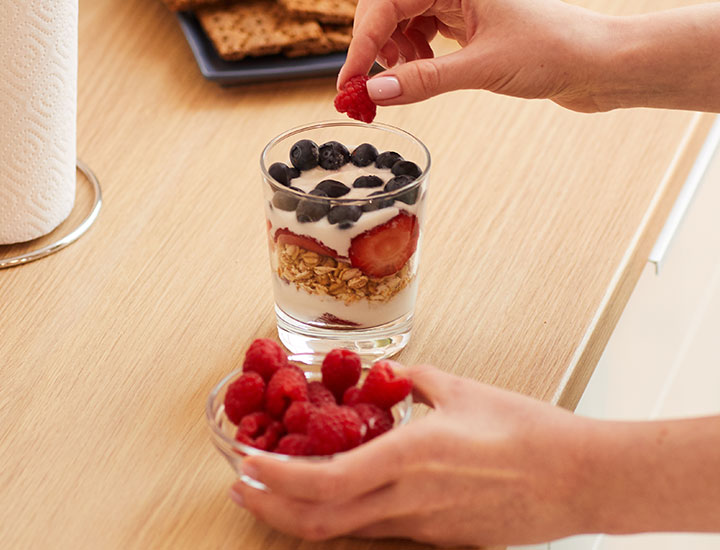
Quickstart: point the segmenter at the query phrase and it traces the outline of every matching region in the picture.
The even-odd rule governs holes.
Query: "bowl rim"
[[[205,412],[207,422],[215,439],[220,440],[225,445],[236,451],[249,456],[265,456],[285,461],[298,460],[325,461],[352,450],[343,451],[329,455],[319,455],[297,456],[262,450],[240,442],[230,437],[221,429],[216,420],[216,415],[213,411],[213,405],[218,395],[231,379],[242,374],[244,370],[240,368],[234,370],[222,378],[211,390],[206,401]],[[307,362],[297,358],[306,358],[317,359],[322,354],[314,353],[299,353],[288,355],[288,361],[308,366],[312,365],[321,366],[320,362],[315,361]],[[401,426],[409,422],[411,414],[413,401],[411,392],[405,399],[394,406],[405,403],[406,407],[405,413],[393,428]],[[363,360],[363,370],[369,368]]]

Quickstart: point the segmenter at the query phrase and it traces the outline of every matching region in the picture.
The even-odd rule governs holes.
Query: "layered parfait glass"
[[[290,130],[272,139],[261,153],[263,195],[279,338],[292,353],[326,352],[334,348],[344,347],[374,358],[388,357],[403,348],[409,341],[418,286],[418,270],[430,160],[430,155],[424,144],[406,131],[391,126],[350,121],[332,121],[313,124]]]

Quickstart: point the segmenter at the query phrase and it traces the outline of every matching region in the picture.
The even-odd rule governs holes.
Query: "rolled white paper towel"
[[[78,0],[0,0],[0,245],[27,241],[49,233],[67,218],[74,204],[76,183],[77,30]]]

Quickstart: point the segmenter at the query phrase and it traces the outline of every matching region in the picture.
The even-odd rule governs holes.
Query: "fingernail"
[[[404,55],[400,54],[399,53],[397,65],[400,65],[406,63],[407,60],[406,59]]]
[[[367,85],[368,95],[374,100],[385,100],[394,98],[398,96],[402,93],[401,87],[398,78],[391,76],[381,76],[368,80]]]
[[[244,507],[244,500],[242,495],[234,484],[230,489],[229,494],[231,500],[241,507]]]

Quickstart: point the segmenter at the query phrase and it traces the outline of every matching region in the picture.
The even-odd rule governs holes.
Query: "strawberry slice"
[[[400,270],[414,253],[419,236],[419,226],[417,216],[402,212],[384,224],[375,227],[353,238],[349,251],[349,255],[352,265],[368,275],[374,277],[382,277],[393,274]]]
[[[318,254],[337,258],[338,256],[337,252],[311,237],[304,235],[298,235],[286,228],[281,228],[276,231],[274,238],[275,242],[286,245],[295,245],[306,250],[318,253]]]

